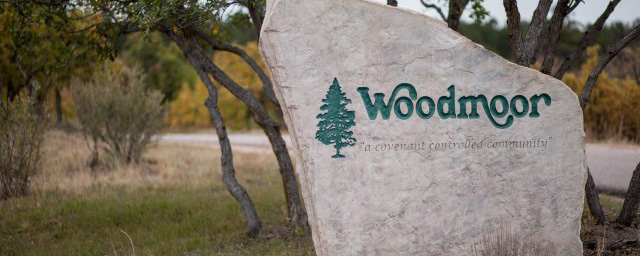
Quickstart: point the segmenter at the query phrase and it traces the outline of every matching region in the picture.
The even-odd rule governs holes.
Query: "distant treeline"
[[[123,42],[119,57],[125,63],[140,63],[146,72],[149,85],[159,89],[165,94],[165,100],[170,106],[170,112],[167,121],[173,129],[189,129],[208,128],[211,124],[209,115],[203,104],[207,93],[191,66],[187,63],[179,50],[161,35],[153,35],[150,40],[134,34]],[[620,54],[607,69],[605,75],[601,76],[591,102],[585,113],[585,124],[589,139],[597,140],[613,139],[640,142],[640,55],[640,43],[636,42]],[[612,23],[603,28],[596,40],[597,47],[592,47],[576,66],[562,79],[578,93],[583,87],[589,72],[606,49],[631,29],[631,24]],[[481,23],[464,23],[460,25],[460,33],[488,49],[508,59],[511,55],[506,28],[497,25],[495,19]],[[214,58],[217,63],[237,81],[256,95],[273,114],[277,112],[268,102],[262,94],[262,85],[260,80],[242,60],[232,54],[218,53]],[[219,35],[227,42],[241,46],[262,65],[257,48],[255,35],[248,16],[242,13],[237,13],[229,16],[222,30],[227,34]],[[220,107],[229,129],[239,131],[257,128],[245,106],[237,100],[225,90],[221,88]],[[564,25],[557,53],[558,62],[573,51],[586,26],[571,22]],[[73,117],[68,93],[62,104],[66,116]],[[523,30],[528,26],[524,23]]]

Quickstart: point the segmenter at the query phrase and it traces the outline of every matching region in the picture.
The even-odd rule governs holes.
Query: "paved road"
[[[587,162],[597,187],[602,189],[609,190],[614,193],[626,191],[630,181],[633,171],[640,161],[640,147],[624,146],[614,146],[595,144],[588,144],[586,152],[587,158]]]
[[[588,144],[586,152],[587,156],[587,161],[595,181],[596,185],[600,188],[615,192],[626,191],[633,171],[636,166],[640,161],[640,147],[624,146],[613,146],[598,144]],[[232,144],[237,147],[248,148],[269,148],[269,140],[262,134],[257,133],[255,134],[230,134],[229,137]],[[196,134],[170,134],[166,135],[162,138],[162,142],[210,143],[216,143],[217,137],[212,133],[198,133]],[[285,140],[290,146],[290,140],[288,136],[285,136]]]

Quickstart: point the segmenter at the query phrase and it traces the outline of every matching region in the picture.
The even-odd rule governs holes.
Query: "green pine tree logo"
[[[345,158],[345,156],[339,153],[342,148],[355,145],[356,139],[352,136],[353,132],[348,130],[356,125],[355,120],[355,112],[347,110],[346,106],[352,102],[341,89],[337,79],[335,77],[333,83],[330,87],[324,99],[322,100],[323,104],[319,109],[324,112],[315,117],[321,121],[317,125],[318,129],[316,133],[316,139],[326,145],[333,145],[336,150],[336,154],[331,157],[333,158]]]

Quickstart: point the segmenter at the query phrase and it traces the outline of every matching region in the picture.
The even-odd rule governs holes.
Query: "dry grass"
[[[139,165],[127,166],[104,158],[96,169],[88,168],[89,151],[81,135],[52,131],[45,136],[41,171],[32,178],[32,195],[7,201],[0,201],[0,255],[108,255],[112,256],[137,255],[314,255],[311,237],[307,234],[292,234],[287,227],[285,199],[275,157],[269,150],[249,150],[235,149],[234,159],[238,180],[247,189],[263,222],[263,231],[257,239],[248,239],[243,232],[245,224],[241,209],[222,184],[220,171],[219,152],[212,144],[181,144],[161,143],[150,148]]]
[[[106,159],[106,154],[101,154],[100,166],[92,170],[89,166],[90,150],[81,135],[75,134],[69,134],[59,131],[51,131],[46,134],[45,138],[41,171],[34,176],[32,182],[32,190],[42,192],[58,191],[68,193],[83,193],[97,188],[114,187],[133,189],[148,187],[173,187],[187,184],[191,186],[210,186],[213,180],[220,180],[220,152],[211,144],[183,144],[163,143],[154,145],[143,157],[141,164],[129,165],[123,164],[113,159]],[[236,149],[234,153],[234,162],[237,170],[248,170],[249,174],[258,172],[265,172],[277,165],[275,158],[266,150],[252,151]],[[239,172],[238,176],[244,176],[248,173]]]
[[[479,248],[474,247],[474,256],[547,256],[552,254],[550,249],[542,244],[534,237],[532,237],[523,241],[518,239],[517,236],[509,225],[502,225],[496,230],[485,231],[483,240],[479,247]]]

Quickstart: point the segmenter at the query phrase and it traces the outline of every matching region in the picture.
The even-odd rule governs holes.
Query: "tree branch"
[[[580,43],[574,52],[570,55],[566,57],[561,65],[554,75],[554,77],[561,80],[564,75],[583,53],[586,48],[592,43],[596,36],[602,29],[606,21],[614,10],[621,0],[612,0],[608,5],[606,9],[590,28],[584,33],[580,39]]]
[[[503,3],[507,17],[507,27],[510,44],[511,47],[512,57],[517,64],[523,63],[523,58],[524,48],[521,34],[520,25],[520,14],[518,9],[516,0],[504,0]]]
[[[553,0],[540,0],[536,9],[533,14],[533,16],[525,39],[523,44],[523,48],[524,52],[521,56],[522,58],[519,64],[527,67],[531,65],[534,59],[534,55],[538,46],[540,36],[545,27],[546,18]],[[517,1],[513,0],[514,4]]]
[[[548,30],[548,34],[545,38],[548,44],[544,47],[544,57],[542,66],[540,71],[545,74],[550,74],[553,67],[554,62],[555,58],[555,53],[560,36],[560,32],[563,26],[564,20],[569,13],[571,8],[570,4],[570,0],[559,0],[555,8]]]
[[[440,17],[446,22],[447,20],[447,18],[442,9],[438,6],[434,4],[430,4],[425,2],[424,0],[420,0],[422,5],[426,8],[428,8],[436,10]]]
[[[264,91],[267,96],[271,102],[278,106],[279,104],[273,90],[273,86],[268,76],[264,71],[259,65],[255,59],[250,56],[243,50],[237,47],[231,45],[225,44],[215,41],[215,39],[208,35],[203,31],[195,26],[191,26],[191,29],[195,32],[197,36],[201,38],[211,46],[215,50],[219,50],[233,53],[242,58],[256,73],[259,77],[263,84]]]
[[[583,90],[580,100],[580,104],[583,109],[586,108],[588,102],[591,96],[591,93],[594,87],[599,76],[603,71],[612,59],[623,49],[640,36],[640,24],[638,24],[622,39],[609,49],[602,59],[599,62],[596,67],[592,72],[587,81]]]

